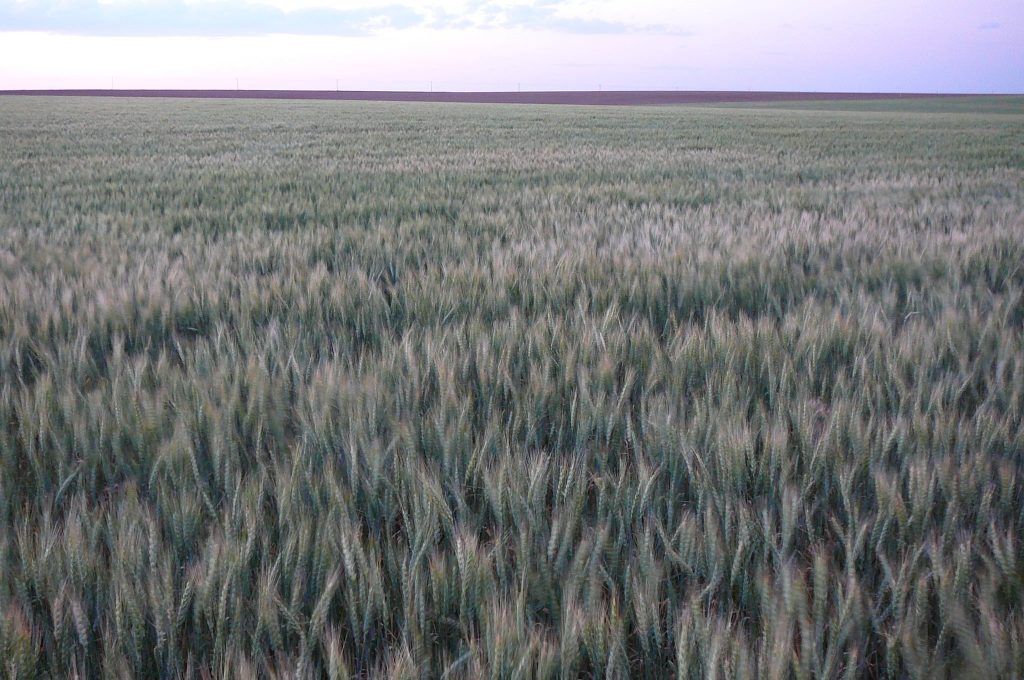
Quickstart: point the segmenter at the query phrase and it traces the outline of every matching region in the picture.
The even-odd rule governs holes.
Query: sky
[[[0,0],[0,89],[39,88],[140,88],[448,90],[665,89],[1024,93],[1024,0],[430,0],[421,3],[410,0]]]

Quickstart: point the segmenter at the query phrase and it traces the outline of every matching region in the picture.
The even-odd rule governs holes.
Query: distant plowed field
[[[971,104],[999,112],[916,113],[721,107],[575,108],[388,103],[0,97],[0,675],[7,677],[271,678],[1024,678],[1024,118],[1015,99]]]
[[[128,90],[81,89],[77,90],[57,90],[7,91],[0,94],[12,94],[58,96],[197,98],[330,100],[357,101],[393,101],[416,102],[590,105],[647,105],[770,102],[889,100],[958,98],[966,95],[945,95],[906,93],[759,92],[755,91],[554,91],[532,92],[420,92],[398,91],[325,91],[303,90],[212,90],[180,89]]]

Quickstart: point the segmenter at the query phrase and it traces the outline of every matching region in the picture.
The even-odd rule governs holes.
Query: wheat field
[[[1002,101],[995,113],[687,108],[561,108],[458,105],[4,98],[0,106],[0,648],[4,677],[767,678],[1024,677],[1024,99]]]

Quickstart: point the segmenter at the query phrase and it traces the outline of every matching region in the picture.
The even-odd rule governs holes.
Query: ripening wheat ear
[[[5,674],[12,678],[30,678],[36,676],[41,648],[40,632],[33,629],[23,612],[15,605],[11,604],[7,607],[0,625],[0,649],[3,653]]]

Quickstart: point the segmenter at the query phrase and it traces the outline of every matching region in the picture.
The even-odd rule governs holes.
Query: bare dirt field
[[[347,100],[352,101],[395,101],[457,103],[600,105],[651,105],[841,100],[848,101],[963,97],[968,95],[914,93],[789,92],[745,91],[551,91],[529,92],[425,92],[403,91],[327,91],[305,90],[240,90],[154,89],[132,90],[100,89],[66,89],[62,90],[13,90],[0,92],[9,95],[188,98],[247,99]]]

